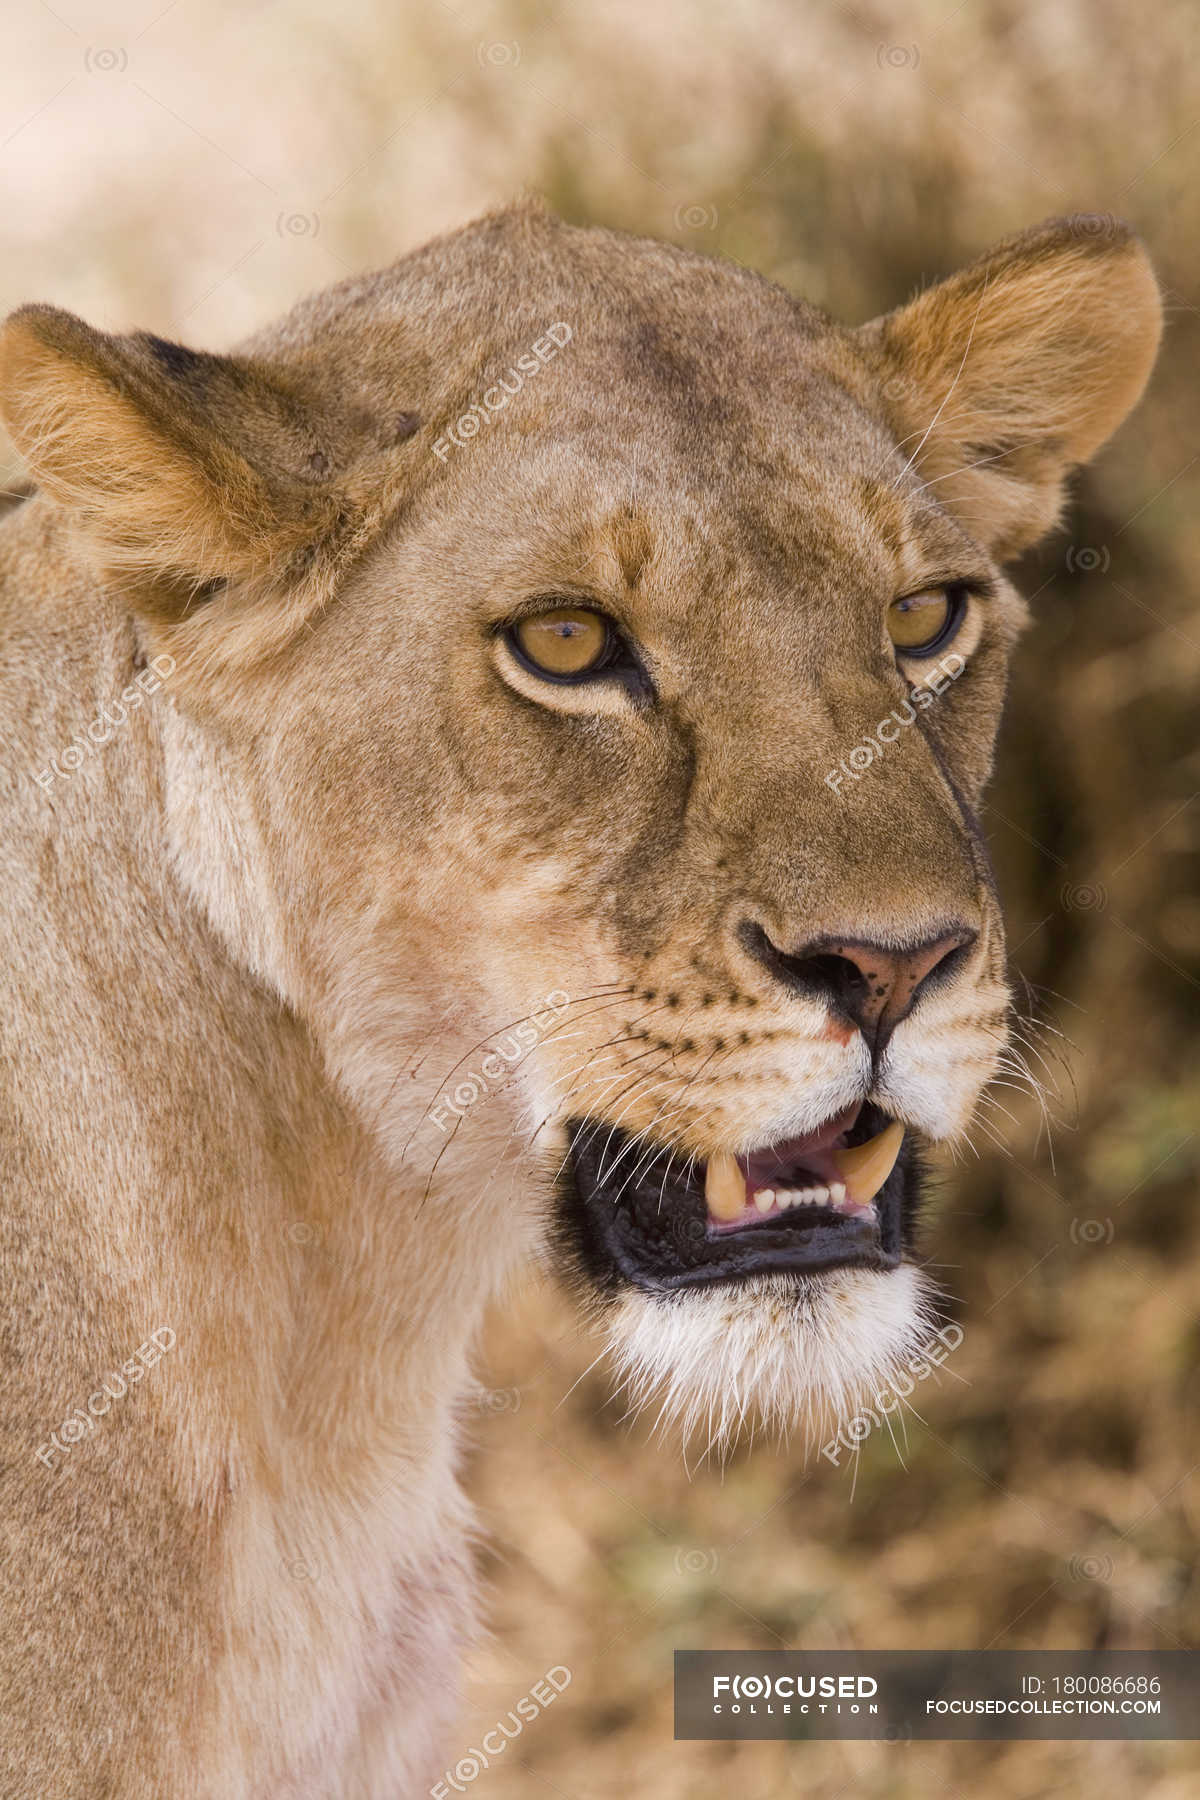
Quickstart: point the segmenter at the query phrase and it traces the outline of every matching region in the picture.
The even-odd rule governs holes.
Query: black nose
[[[794,951],[782,950],[759,924],[746,920],[737,933],[743,945],[779,982],[809,997],[822,999],[860,1028],[876,1056],[881,1052],[896,1025],[909,1013],[921,992],[952,977],[966,959],[979,934],[964,924],[954,925],[926,941],[900,948],[844,937],[815,939]]]

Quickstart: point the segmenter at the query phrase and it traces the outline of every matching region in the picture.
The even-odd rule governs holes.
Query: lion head
[[[1002,921],[977,810],[991,764],[1010,652],[1025,612],[1003,566],[1055,522],[1068,472],[1092,455],[1139,397],[1157,346],[1161,304],[1144,252],[1129,231],[1058,220],[1012,240],[884,318],[850,330],[743,267],[605,231],[575,229],[524,206],[483,220],[377,274],[317,295],[231,356],[204,355],[144,334],[115,339],[48,307],[25,308],[7,325],[0,376],[5,416],[39,483],[68,510],[82,550],[136,617],[147,654],[172,658],[165,778],[175,865],[235,957],[303,1018],[387,1177],[449,1307],[473,1308],[529,1250],[548,1248],[585,1283],[630,1381],[718,1435],[753,1415],[790,1419],[855,1402],[928,1330],[929,1288],[913,1257],[923,1146],[960,1137],[1005,1048],[1008,1001]]]

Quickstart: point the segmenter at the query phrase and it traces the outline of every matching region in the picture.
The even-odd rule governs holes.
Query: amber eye
[[[959,587],[942,587],[913,594],[894,601],[887,612],[887,629],[894,646],[907,657],[925,657],[942,648],[955,633],[965,610],[965,592]]]
[[[523,661],[538,673],[561,680],[570,680],[598,671],[605,663],[613,646],[614,634],[608,620],[597,612],[578,608],[557,608],[519,620],[509,631],[509,639]]]

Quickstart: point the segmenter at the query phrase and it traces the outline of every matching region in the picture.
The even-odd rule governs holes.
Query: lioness
[[[1006,1039],[1004,942],[977,807],[1023,607],[1000,566],[1055,522],[1067,471],[1093,454],[1139,397],[1156,352],[1161,302],[1143,249],[1123,225],[1090,219],[1043,224],[871,325],[849,330],[743,268],[517,207],[309,300],[232,355],[203,354],[143,333],[111,337],[48,305],[15,312],[0,343],[0,408],[38,490],[1,527],[7,999],[3,1011],[3,1686],[4,1796],[382,1800],[429,1792],[452,1755],[456,1658],[473,1625],[468,1511],[456,1482],[461,1406],[480,1314],[524,1261],[549,1248],[591,1293],[625,1378],[714,1441],[747,1416],[836,1418],[924,1337],[930,1301],[910,1254],[921,1186],[918,1145],[961,1135]]]

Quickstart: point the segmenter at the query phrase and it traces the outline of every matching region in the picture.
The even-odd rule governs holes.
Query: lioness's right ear
[[[942,503],[1000,559],[1016,555],[1057,521],[1066,474],[1093,455],[1139,399],[1153,365],[1161,331],[1162,305],[1149,258],[1130,228],[1107,216],[1087,215],[1047,223],[999,245],[976,262],[859,331],[897,433],[899,446]]]
[[[100,564],[134,582],[153,611],[184,613],[198,591],[213,583],[251,580],[257,587],[301,588],[320,598],[354,528],[353,508],[336,480],[336,459],[301,399],[277,375],[248,358],[200,353],[147,334],[109,337],[56,307],[26,305],[11,316],[0,333],[0,415],[38,483],[67,507]]]

